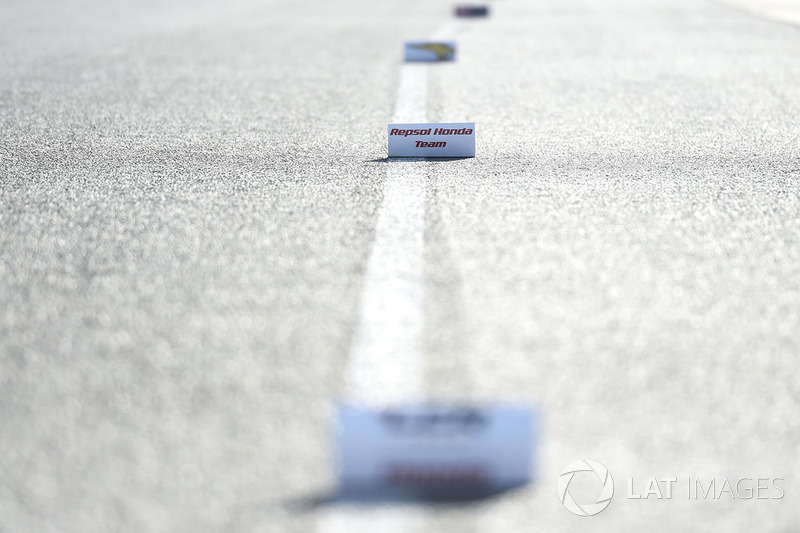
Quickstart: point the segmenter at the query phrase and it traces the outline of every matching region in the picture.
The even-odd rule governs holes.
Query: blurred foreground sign
[[[456,57],[456,43],[452,41],[444,42],[418,41],[407,41],[404,48],[405,54],[405,60],[409,62],[424,62],[453,61]]]
[[[388,124],[388,157],[475,157],[475,123],[418,123],[414,124]]]
[[[526,484],[531,480],[534,448],[534,414],[530,408],[511,406],[441,406],[409,405],[383,409],[374,409],[353,405],[340,405],[338,411],[338,472],[340,487],[345,490],[402,488],[446,490],[499,490]]]

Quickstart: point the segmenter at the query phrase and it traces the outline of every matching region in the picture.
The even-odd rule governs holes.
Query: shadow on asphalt
[[[383,158],[375,159],[364,161],[370,163],[383,163],[396,162],[400,163],[405,162],[417,162],[424,161],[443,162],[465,160],[470,159],[474,159],[474,157],[385,157]]]
[[[485,501],[520,489],[525,485],[516,485],[498,489],[466,489],[458,490],[412,489],[352,490],[341,490],[328,493],[324,492],[291,500],[284,505],[291,511],[301,513],[314,511],[323,508],[342,504],[367,506],[385,504],[405,504],[452,505],[468,505],[476,502]]]

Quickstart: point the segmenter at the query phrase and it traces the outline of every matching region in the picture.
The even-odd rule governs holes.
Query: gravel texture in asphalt
[[[341,396],[388,167],[385,132],[396,100],[403,39],[425,38],[450,17],[450,2],[282,1],[125,2],[13,0],[0,8],[0,532],[179,531],[316,531],[332,487],[330,406]],[[536,483],[528,488],[475,502],[382,504],[385,508],[422,514],[421,531],[493,532],[512,531],[794,531],[800,523],[800,95],[800,29],[702,0],[505,0],[493,3],[489,20],[464,21],[457,30],[459,61],[428,67],[428,120],[477,123],[477,158],[423,162],[426,177],[423,360],[426,398],[535,402],[543,414]],[[618,484],[614,501],[601,515],[586,520],[567,513],[556,497],[556,481],[562,467],[582,457],[606,464]],[[689,479],[782,478],[783,499],[686,498]],[[673,499],[627,499],[629,478],[640,493],[649,477],[678,477]]]

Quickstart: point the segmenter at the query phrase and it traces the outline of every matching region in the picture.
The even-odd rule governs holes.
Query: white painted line
[[[461,22],[455,19],[452,19],[441,25],[431,36],[430,39],[433,40],[447,40],[452,38],[461,23]]]
[[[421,348],[423,295],[423,251],[426,163],[414,159],[388,163],[383,190],[383,202],[380,210],[372,252],[365,275],[360,314],[346,374],[346,396],[349,401],[378,404],[417,399],[422,396]],[[427,93],[427,67],[423,65],[404,65],[401,70],[400,85],[394,120],[425,121]]]
[[[406,159],[401,162],[389,162],[383,189],[383,201],[379,215],[372,252],[366,271],[359,318],[346,375],[346,396],[349,401],[380,404],[419,399],[423,396],[421,352],[423,320],[423,263],[426,162]],[[404,64],[401,69],[393,122],[427,122],[428,66],[423,64]],[[450,37],[458,26],[458,22],[448,21],[435,32],[433,38],[440,39]]]
[[[383,199],[376,227],[375,239],[365,275],[359,318],[346,374],[346,400],[372,405],[419,399],[423,397],[422,339],[424,282],[423,269],[426,162],[412,159],[389,161],[383,189]],[[374,506],[338,503],[318,510],[317,533],[351,533],[355,531],[412,533],[421,529],[427,514],[424,510],[406,505],[399,507],[387,504]],[[398,93],[393,122],[425,122],[427,111],[427,64],[408,64],[401,67]],[[448,37],[457,26],[449,21],[433,35],[438,39]]]
[[[365,275],[358,323],[345,376],[346,386],[345,396],[348,401],[374,405],[421,398],[423,392],[421,356],[421,342],[423,319],[423,261],[426,163],[420,159],[388,162],[375,238]],[[367,532],[408,533],[421,530],[426,513],[412,507],[371,506],[355,504],[334,503],[318,510],[317,533],[340,533]],[[404,65],[401,70],[399,90],[395,111],[395,121],[425,121],[427,102],[427,67],[423,65]]]
[[[421,160],[389,161],[383,189],[383,201],[379,215],[372,252],[366,271],[359,318],[346,374],[346,400],[378,405],[420,399],[423,395],[421,351],[423,320],[423,263],[426,163]],[[404,64],[401,69],[393,122],[426,122],[427,106],[428,66],[423,64]],[[450,20],[434,33],[434,38],[441,39],[451,36],[459,24]]]
[[[384,187],[384,198],[376,230],[376,238],[366,275],[361,307],[361,314],[348,366],[346,398],[350,401],[380,405],[422,397],[421,352],[423,289],[423,245],[426,172],[423,161],[395,163],[388,169]]]
[[[372,504],[371,506],[355,504],[338,504],[319,510],[319,518],[317,524],[317,532],[322,533],[409,533],[422,530],[425,522],[425,512],[409,505],[395,506],[389,506],[389,504]]]
[[[427,81],[428,65],[422,64],[405,64],[401,67],[398,94],[395,106],[393,122],[425,122],[427,114]],[[389,169],[395,168],[397,165],[390,165]]]

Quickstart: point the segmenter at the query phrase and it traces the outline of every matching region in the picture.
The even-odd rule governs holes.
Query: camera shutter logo
[[[558,494],[561,502],[567,510],[577,515],[585,517],[597,515],[601,512],[610,504],[614,491],[614,484],[612,476],[606,467],[596,461],[585,459],[587,460],[579,460],[569,464],[562,472],[558,480]],[[569,485],[576,473],[585,471],[594,472],[603,484],[603,488],[595,503],[585,504],[581,505],[574,501],[569,492]]]

